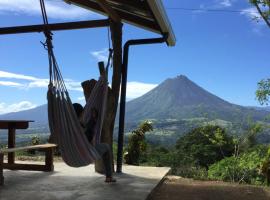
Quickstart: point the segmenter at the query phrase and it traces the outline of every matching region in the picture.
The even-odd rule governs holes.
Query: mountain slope
[[[255,120],[262,120],[269,112],[261,110],[261,111],[254,109],[241,106],[230,103],[208,92],[190,80],[185,76],[182,75],[175,78],[166,80],[151,91],[140,97],[127,103],[126,114],[126,121],[129,122],[147,119],[182,119],[202,117],[212,119],[219,119],[236,122],[240,122],[250,117]]]
[[[23,120],[33,120],[36,122],[34,123],[43,124],[47,124],[48,122],[47,108],[47,104],[45,104],[32,109],[22,111],[18,112],[14,112],[6,114],[0,115],[0,119],[4,119],[6,120],[10,119]]]

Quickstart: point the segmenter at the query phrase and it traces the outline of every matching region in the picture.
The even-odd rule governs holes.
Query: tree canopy
[[[270,0],[250,0],[250,4],[251,3],[255,6],[261,17],[269,27],[270,29]]]
[[[177,141],[176,148],[180,156],[183,153],[185,158],[190,158],[190,160],[194,162],[195,165],[204,167],[208,168],[208,166],[214,163],[219,160],[223,159],[224,157],[231,156],[234,150],[233,138],[226,134],[225,130],[219,126],[207,125],[208,126],[199,127],[192,130],[184,136]]]
[[[263,105],[268,105],[270,93],[270,79],[264,79],[259,82],[258,83],[258,88],[256,92],[256,97],[260,104]]]

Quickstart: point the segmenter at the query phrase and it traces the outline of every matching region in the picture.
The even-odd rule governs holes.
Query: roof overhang
[[[168,34],[167,43],[170,46],[174,46],[176,42],[176,39],[168,17],[166,13],[165,9],[161,0],[105,0],[106,3],[113,12],[117,14],[121,21],[125,22],[150,31],[163,35]],[[106,16],[110,16],[109,15],[100,4],[101,0],[64,0],[65,2],[79,6],[93,11]]]

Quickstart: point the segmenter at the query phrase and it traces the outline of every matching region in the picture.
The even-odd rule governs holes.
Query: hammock
[[[58,145],[63,159],[66,164],[73,167],[78,167],[85,166],[100,158],[100,156],[93,146],[88,141],[81,124],[85,125],[88,123],[91,116],[91,111],[93,107],[99,113],[96,125],[95,126],[95,135],[93,139],[95,144],[99,143],[106,106],[107,100],[108,86],[107,75],[109,63],[107,63],[106,72],[101,75],[86,103],[81,122],[78,118],[74,109],[66,87],[55,57],[54,55],[52,43],[52,34],[48,28],[48,22],[45,7],[43,0],[40,1],[43,19],[46,29],[44,33],[46,37],[46,42],[44,45],[48,51],[50,80],[49,82],[47,95],[48,105],[48,117],[50,130],[53,141]],[[111,51],[108,62],[112,53]]]

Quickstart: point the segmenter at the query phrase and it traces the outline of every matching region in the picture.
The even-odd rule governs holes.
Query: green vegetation
[[[136,132],[140,127],[131,134],[127,148],[130,152],[130,147],[140,147],[140,153],[135,155],[135,160],[138,162],[133,162],[133,164],[157,166],[167,166],[171,167],[171,174],[178,175],[184,177],[205,180],[217,180],[260,185],[265,185],[270,183],[270,145],[256,143],[258,134],[262,132],[263,128],[261,124],[255,123],[257,124],[250,124],[240,136],[233,136],[220,126],[208,124],[200,127],[195,128],[188,132],[177,140],[175,147],[167,147],[150,144],[145,142],[145,138],[134,136]],[[137,144],[143,144],[141,146]]]
[[[208,172],[208,176],[210,179],[226,181],[236,182],[240,183],[257,184],[261,185],[266,183],[267,179],[266,174],[262,173],[262,167],[267,157],[268,147],[260,145],[252,148],[238,156],[234,156],[226,158],[210,166]]]
[[[146,150],[147,146],[145,138],[145,133],[154,130],[150,121],[146,121],[142,123],[141,123],[138,128],[133,131],[132,132],[129,137],[128,141],[128,145],[126,149],[127,150],[125,154],[124,158],[127,164],[130,164],[137,165],[140,163],[140,159],[144,157],[143,155]]]
[[[258,83],[258,88],[256,92],[256,95],[257,99],[261,105],[268,105],[269,101],[270,91],[270,79],[263,79],[259,82]]]
[[[249,0],[251,4],[253,4],[256,8],[261,17],[264,21],[269,27],[270,29],[270,1],[268,0]],[[255,20],[259,20],[257,16],[255,19]]]
[[[228,136],[225,132],[225,130],[218,126],[206,125],[208,126],[199,127],[194,129],[184,136],[179,139],[176,144],[176,150],[177,154],[182,156],[182,160],[187,158],[193,162],[195,166],[199,166],[207,168],[212,164],[224,158],[232,155],[234,147],[232,137]]]

